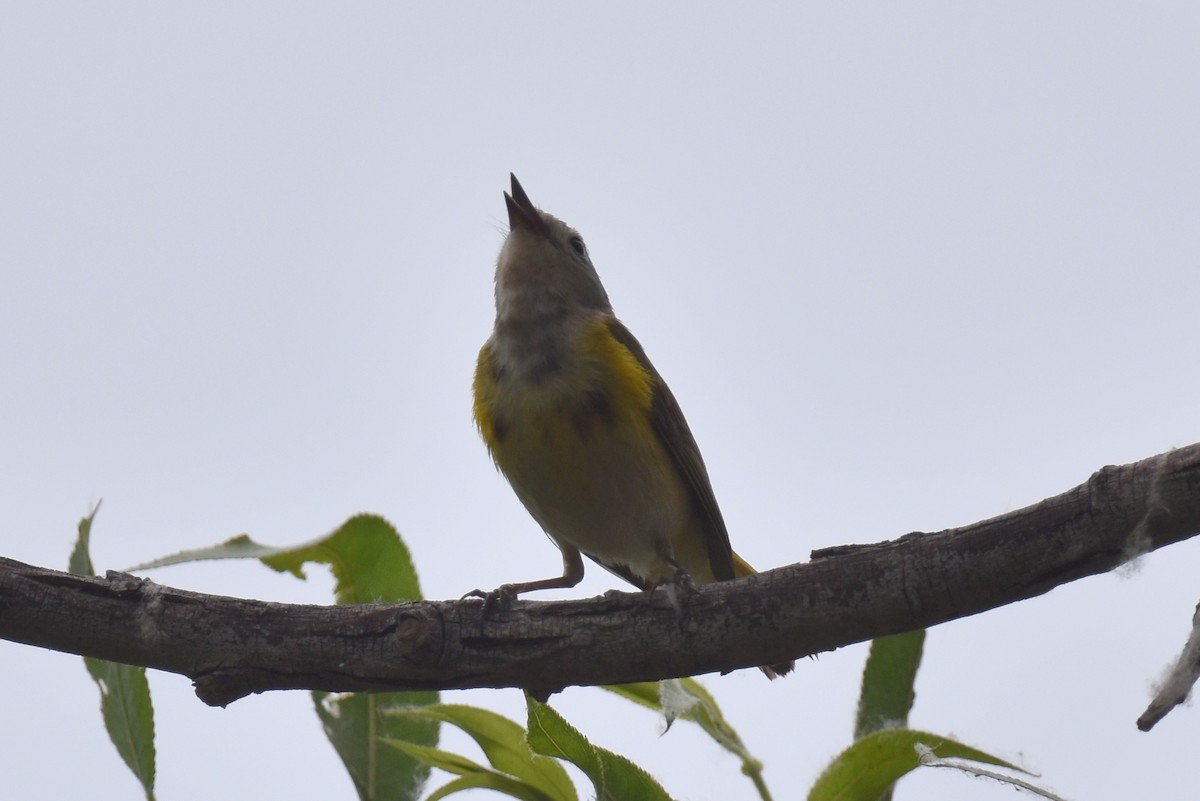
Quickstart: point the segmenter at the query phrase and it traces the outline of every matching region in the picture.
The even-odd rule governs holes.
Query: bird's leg
[[[478,589],[467,593],[462,598],[477,597],[483,599],[485,612],[498,608],[507,609],[519,595],[529,592],[551,589],[565,589],[578,585],[584,576],[584,566],[580,552],[573,547],[560,545],[563,557],[563,575],[555,577],[527,582],[505,584],[487,593]]]
[[[663,578],[651,585],[647,592],[648,596],[653,594],[654,590],[661,588],[663,593],[676,613],[682,616],[684,611],[684,597],[696,592],[696,584],[691,575],[670,556],[665,556],[666,561],[675,568],[674,574],[668,578]]]

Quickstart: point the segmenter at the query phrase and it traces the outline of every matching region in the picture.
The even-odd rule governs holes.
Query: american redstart
[[[701,455],[677,401],[631,332],[617,319],[579,232],[533,205],[514,175],[510,193],[505,193],[510,230],[499,256],[495,279],[496,318],[493,332],[480,351],[473,385],[475,419],[491,455],[523,504],[563,553],[563,575],[541,580],[506,585],[499,590],[510,597],[529,591],[576,586],[585,574],[581,553],[645,591],[683,574],[700,584],[752,575],[755,570],[734,552]],[[791,671],[793,662],[761,668],[770,677]]]

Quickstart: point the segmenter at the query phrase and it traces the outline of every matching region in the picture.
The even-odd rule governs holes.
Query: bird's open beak
[[[510,173],[511,183],[511,195],[505,192],[505,198],[511,230],[515,230],[519,227],[544,236],[547,229],[540,213],[532,203],[514,174]]]

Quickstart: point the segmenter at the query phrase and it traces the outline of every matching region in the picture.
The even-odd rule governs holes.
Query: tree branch
[[[1193,627],[1181,654],[1161,682],[1157,692],[1145,711],[1137,720],[1137,727],[1143,731],[1149,731],[1174,708],[1187,700],[1193,687],[1200,676],[1200,605],[1197,605],[1193,618]]]
[[[683,607],[677,610],[666,593],[610,593],[593,599],[547,603],[519,601],[507,609],[487,609],[477,600],[334,607],[271,603],[192,593],[116,572],[103,579],[80,577],[0,559],[0,637],[33,645],[189,675],[202,701],[221,706],[251,693],[275,689],[309,688],[330,691],[389,691],[433,688],[522,687],[542,696],[567,686],[653,680],[778,662],[882,636],[925,627],[1045,593],[1059,584],[1110,570],[1136,556],[1200,532],[1200,447],[1199,443],[1123,467],[1104,467],[1081,486],[1027,508],[966,527],[863,546],[844,546],[815,552],[813,561],[677,593]]]

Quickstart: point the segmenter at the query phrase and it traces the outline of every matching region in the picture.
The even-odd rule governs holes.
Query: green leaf
[[[325,732],[349,772],[362,801],[406,800],[419,798],[430,773],[427,765],[398,749],[385,747],[385,739],[401,740],[418,745],[431,746],[438,742],[438,722],[388,716],[388,710],[421,707],[438,702],[437,691],[414,692],[333,694],[316,691],[311,695]],[[379,516],[362,515],[352,518],[329,536],[309,544],[258,555],[271,568],[304,577],[303,564],[310,561],[331,565],[336,581],[336,597],[339,604],[420,599],[418,580],[407,549],[394,528]]]
[[[425,746],[401,740],[384,738],[384,742],[388,745],[409,755],[430,767],[436,768],[457,775],[470,775],[476,773],[489,773],[488,768],[461,755],[433,747]]]
[[[601,688],[647,708],[662,712],[659,682],[637,682],[628,684],[610,685],[600,685]]]
[[[984,752],[939,735],[906,729],[889,729],[870,734],[856,742],[836,757],[817,780],[808,796],[808,801],[875,801],[894,783],[919,765],[919,757],[916,750],[918,743],[932,748],[938,757],[966,759],[1024,772],[1021,768]]]
[[[89,515],[81,520],[78,526],[78,536],[69,558],[68,571],[74,575],[89,576],[96,576],[90,554],[90,533],[92,524],[100,506],[99,501]]]
[[[303,578],[302,565],[309,561],[329,564],[337,581],[336,594],[338,604],[378,603],[420,599],[422,595],[410,554],[394,527],[380,516],[360,515],[349,520],[329,536],[312,544],[264,558],[264,563],[277,570],[290,572]]]
[[[431,766],[460,776],[430,794],[426,801],[435,801],[465,789],[491,789],[525,801],[555,801],[538,790],[519,780],[480,765],[460,755],[438,749],[419,746],[401,741],[389,740],[388,744]]]
[[[488,789],[505,794],[523,801],[547,801],[546,796],[519,781],[495,772],[487,772],[462,776],[447,783],[430,794],[425,801],[438,801],[460,791],[471,789]]]
[[[649,774],[624,757],[602,748],[594,746],[550,707],[527,695],[529,744],[538,753],[569,761],[580,769],[592,783],[596,792],[597,801],[625,801],[632,798],[641,801],[670,801],[667,793]]]
[[[122,759],[140,783],[146,798],[150,801],[154,800],[155,764],[154,723],[152,702],[144,668],[84,657],[85,666],[100,689],[102,716],[110,738]],[[69,571],[78,575],[95,575],[89,551],[91,527],[99,505],[89,515],[80,521],[79,535],[69,559]]]
[[[409,551],[392,525],[378,515],[356,515],[326,537],[296,546],[275,547],[258,544],[245,534],[216,545],[177,553],[139,565],[130,571],[195,561],[254,557],[275,570],[305,578],[304,565],[311,562],[329,565],[336,580],[335,595],[338,604],[350,604],[412,600],[422,597]],[[426,745],[437,743],[437,721],[385,718],[382,710],[426,705],[437,702],[437,692],[338,694],[314,692],[312,696],[324,730],[349,772],[362,800],[417,799],[428,776],[428,766],[401,751],[383,746],[382,737],[393,738]]]
[[[85,666],[100,688],[102,716],[110,738],[121,757],[140,783],[147,799],[153,801],[155,776],[154,716],[145,668],[85,657]]]
[[[574,785],[561,765],[549,758],[535,754],[527,742],[524,729],[514,722],[489,710],[463,705],[442,704],[413,709],[393,710],[389,715],[432,718],[458,727],[475,740],[493,768],[537,789],[544,797],[558,801],[578,801]]]
[[[745,760],[755,761],[748,751],[737,733],[725,718],[715,699],[702,684],[690,677],[653,682],[645,682],[621,685],[606,685],[602,688],[639,704],[662,713],[668,727],[678,718],[697,724],[725,749]]]
[[[734,754],[742,761],[742,771],[755,785],[761,798],[768,801],[771,797],[762,774],[762,764],[749,750],[723,714],[715,699],[700,682],[692,678],[666,680],[659,682],[644,682],[620,685],[607,685],[602,688],[662,713],[668,727],[678,718],[697,724],[722,747]]]
[[[864,671],[855,727],[855,740],[886,728],[905,727],[915,698],[914,684],[922,656],[925,637],[924,629],[880,638],[873,641]]]
[[[432,746],[438,742],[438,723],[432,720],[395,717],[388,714],[390,709],[436,703],[438,693],[430,691],[401,693],[360,693],[336,694],[313,692],[312,697],[325,732],[347,769],[362,801],[381,801],[388,799],[408,801],[419,797],[429,776],[428,765],[401,750],[387,747],[386,740],[400,740],[420,746]]]
[[[195,561],[238,558],[256,558],[277,571],[291,573],[301,579],[305,578],[304,563],[311,562],[329,564],[336,580],[336,599],[339,604],[390,602],[421,599],[419,585],[410,554],[394,527],[382,517],[364,514],[353,517],[332,533],[314,541],[294,546],[275,547],[262,545],[243,534],[214,546],[184,551],[135,566],[129,572]]]

